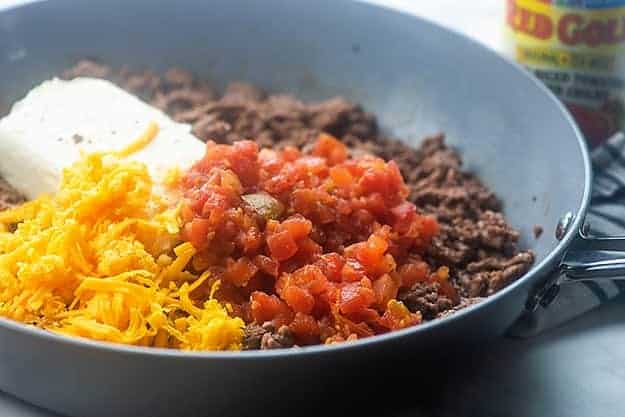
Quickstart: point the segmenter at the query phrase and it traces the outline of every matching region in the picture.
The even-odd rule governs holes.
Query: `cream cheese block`
[[[127,158],[144,162],[157,182],[173,167],[184,169],[203,157],[205,144],[191,134],[189,125],[176,123],[161,111],[147,104],[108,81],[90,78],[78,78],[70,81],[55,79],[46,81],[33,89],[20,101],[14,104],[9,115],[0,120],[0,174],[14,187],[28,198],[32,199],[43,193],[53,193],[58,190],[63,168],[69,166],[80,157],[81,152],[108,151],[122,150],[145,132],[152,121],[160,127],[157,136],[146,146]]]

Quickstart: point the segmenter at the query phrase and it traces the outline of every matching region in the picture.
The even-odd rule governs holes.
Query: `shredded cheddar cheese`
[[[151,121],[146,131],[138,138],[133,142],[127,146],[123,149],[114,153],[117,156],[121,158],[126,157],[141,150],[142,149],[155,139],[159,132],[159,128],[157,124]]]
[[[151,124],[147,132],[121,152],[88,154],[64,170],[60,190],[55,196],[44,196],[16,208],[0,213],[0,315],[62,334],[124,344],[165,347],[193,350],[231,350],[240,349],[244,323],[241,319],[228,316],[229,306],[223,306],[211,296],[219,284],[211,281],[208,271],[198,277],[186,269],[195,252],[193,245],[179,241],[180,223],[178,209],[169,207],[153,190],[153,182],[144,163],[120,160],[150,143],[158,132],[158,126]]]

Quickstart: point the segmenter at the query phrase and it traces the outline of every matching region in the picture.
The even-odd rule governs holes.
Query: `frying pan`
[[[422,136],[442,130],[464,157],[466,168],[477,173],[504,200],[507,219],[521,231],[521,246],[535,250],[538,259],[527,275],[488,299],[451,316],[408,329],[347,344],[275,351],[195,353],[121,346],[59,336],[0,318],[0,389],[32,403],[75,417],[122,416],[272,414],[270,407],[297,393],[314,392],[331,379],[338,386],[363,378],[361,369],[381,369],[403,354],[428,358],[430,352],[499,335],[527,308],[549,300],[560,282],[548,280],[558,266],[567,272],[570,280],[605,273],[604,250],[616,243],[578,238],[590,197],[591,170],[586,146],[570,116],[550,93],[522,69],[472,41],[419,18],[358,2],[327,0],[301,2],[288,0],[184,0],[159,2],[148,0],[58,0],[34,3],[0,12],[0,96],[7,105],[22,96],[28,89],[85,56],[97,57],[108,63],[161,70],[176,65],[190,69],[223,87],[229,80],[246,80],[273,91],[288,92],[310,101],[341,94],[376,114],[386,132],[416,145]],[[564,259],[567,249],[576,244],[579,257]],[[536,240],[531,231],[538,224],[548,232]]]

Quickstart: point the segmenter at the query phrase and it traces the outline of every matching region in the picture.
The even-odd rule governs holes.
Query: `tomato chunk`
[[[271,253],[272,257],[279,261],[283,261],[288,259],[297,253],[298,248],[291,234],[287,231],[283,231],[270,235],[267,239],[267,244]]]
[[[315,318],[309,315],[298,312],[289,326],[289,328],[294,335],[297,344],[302,345],[307,345],[319,343],[320,329],[319,324]]]
[[[242,257],[237,260],[228,262],[229,266],[228,264],[226,275],[226,279],[233,284],[240,287],[245,286],[256,273],[258,271],[258,267],[247,257]]]
[[[281,223],[280,228],[284,231],[288,232],[291,236],[293,240],[298,240],[303,238],[309,235],[312,229],[312,223],[301,215],[293,216],[287,219]]]
[[[287,323],[291,320],[293,313],[286,303],[274,295],[269,295],[263,292],[257,291],[251,294],[250,299],[251,314],[254,320],[259,323],[263,323],[269,321],[279,320]]]
[[[373,284],[373,290],[375,294],[376,300],[376,305],[382,308],[386,307],[389,301],[396,298],[399,288],[398,282],[394,279],[388,274],[386,274],[377,279]]]
[[[200,248],[206,243],[208,234],[211,228],[211,223],[209,219],[196,218],[189,223],[190,227],[187,228],[187,237],[194,247]]]
[[[328,134],[322,133],[319,137],[313,149],[313,154],[319,156],[325,157],[329,165],[335,165],[346,160],[348,155],[347,147],[343,143],[339,142],[336,138]]]
[[[287,286],[282,293],[282,297],[287,303],[294,311],[307,314],[311,312],[315,304],[315,300],[308,290],[302,288],[297,286]]]
[[[341,287],[340,298],[340,311],[345,314],[350,314],[369,307],[375,300],[375,294],[372,289],[361,286],[360,283],[351,283]]]

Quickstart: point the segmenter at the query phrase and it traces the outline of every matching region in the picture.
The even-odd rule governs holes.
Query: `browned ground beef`
[[[277,329],[274,326],[271,322],[265,322],[262,326],[255,323],[247,325],[244,331],[244,340],[243,349],[245,350],[262,349],[260,350],[285,348],[294,346],[294,342],[292,334],[288,326],[284,325]]]
[[[4,179],[0,178],[0,211],[14,206],[25,201],[23,196],[7,183]]]
[[[398,295],[412,311],[420,310],[426,320],[440,317],[472,304],[508,285],[526,272],[535,260],[532,251],[519,251],[517,244],[519,233],[507,224],[501,212],[501,202],[473,174],[463,171],[461,159],[455,150],[445,145],[442,133],[425,139],[418,148],[411,148],[400,141],[384,137],[378,129],[375,117],[357,105],[339,97],[316,103],[303,103],[289,95],[269,95],[257,87],[241,82],[230,83],[223,94],[219,94],[206,82],[181,69],[172,69],[160,76],[150,71],[135,71],[124,68],[116,69],[86,59],[65,72],[64,78],[83,76],[106,78],[168,113],[175,120],[191,124],[195,135],[204,140],[210,139],[220,143],[229,143],[244,139],[254,139],[262,146],[278,147],[289,145],[305,147],[323,130],[341,139],[355,151],[371,153],[397,162],[411,191],[410,198],[421,211],[437,216],[442,231],[430,249],[428,263],[450,266],[451,278],[461,297],[457,303],[437,293],[435,288],[420,283]],[[292,339],[287,332],[265,326],[251,325],[246,331],[246,348],[270,348],[290,346]]]

